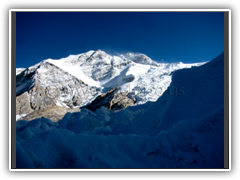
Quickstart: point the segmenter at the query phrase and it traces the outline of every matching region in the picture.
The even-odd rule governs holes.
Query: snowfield
[[[190,68],[192,64],[187,69],[183,69],[182,63],[161,65],[152,65],[146,57],[142,60],[132,58],[135,62],[128,64],[120,74],[123,78],[114,75],[109,79],[97,80],[102,87],[116,77],[115,82],[121,84],[124,78],[132,79],[130,88],[140,92],[134,95],[140,99],[139,104],[114,113],[106,108],[102,107],[93,112],[84,108],[79,112],[71,113],[67,113],[62,120],[54,122],[42,117],[42,118],[30,121],[16,121],[17,141],[17,168],[137,168],[224,168],[224,107],[224,53],[209,62],[199,67],[194,67]],[[158,96],[152,96],[149,102],[151,90],[156,90],[158,85],[162,88],[163,92],[160,92]],[[143,83],[150,84],[152,89],[145,88],[146,92],[142,92]],[[148,65],[145,66],[135,63],[148,61]],[[121,86],[123,90],[129,88],[126,83]],[[78,69],[82,72],[87,71],[81,65]],[[97,53],[96,57],[107,56],[106,54]],[[88,78],[92,77],[92,72],[89,71]],[[106,63],[111,63],[111,58],[107,59]],[[74,56],[70,61],[75,61]],[[122,69],[119,65],[118,70]],[[83,64],[87,62],[83,60]],[[171,74],[172,70],[176,70]]]

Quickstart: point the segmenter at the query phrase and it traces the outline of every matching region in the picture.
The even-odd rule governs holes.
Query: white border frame
[[[141,171],[231,171],[231,10],[229,9],[10,9],[9,12],[9,90],[11,91],[11,74],[12,76],[11,67],[11,13],[12,11],[21,12],[56,12],[111,12],[168,12],[166,11],[181,12],[215,12],[228,11],[229,13],[229,20],[228,18],[229,24],[229,169],[11,169],[11,92],[9,94],[9,170],[12,171],[136,171],[134,172]]]

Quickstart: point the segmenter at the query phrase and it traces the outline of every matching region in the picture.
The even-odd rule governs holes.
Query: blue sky
[[[131,52],[138,52],[143,53],[158,62],[182,62],[187,63],[209,61],[221,53],[224,49],[224,12],[17,12],[16,18],[17,22],[16,31],[16,58],[16,67],[28,67],[48,58],[57,59],[73,54],[78,54],[92,50],[102,49],[108,53],[113,54]]]

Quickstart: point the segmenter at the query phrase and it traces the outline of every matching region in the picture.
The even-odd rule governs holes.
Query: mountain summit
[[[132,53],[122,54],[118,56],[108,54],[101,50],[94,51],[92,50],[85,53],[74,55],[69,55],[68,57],[57,60],[49,59],[41,61],[41,62],[26,69],[16,69],[16,101],[17,105],[16,112],[18,118],[22,117],[36,110],[41,110],[49,108],[62,107],[66,109],[66,113],[70,109],[78,109],[92,102],[99,95],[108,91],[113,88],[118,87],[120,92],[128,92],[129,98],[134,99],[135,105],[146,103],[148,101],[156,101],[168,87],[171,82],[171,78],[172,72],[179,69],[202,65],[204,63],[182,64],[175,63],[171,64],[167,63],[157,63],[144,54],[138,53]]]

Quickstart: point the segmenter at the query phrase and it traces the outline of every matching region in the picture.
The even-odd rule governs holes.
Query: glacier
[[[17,168],[78,168],[83,169],[102,168],[106,169],[119,168],[141,168],[146,169],[151,168],[155,169],[166,168],[170,169],[175,168],[224,168],[224,90],[224,53],[223,53],[211,61],[198,66],[178,69],[183,64],[161,66],[155,65],[147,65],[143,70],[141,65],[132,66],[127,68],[124,75],[134,74],[139,67],[142,72],[149,72],[148,76],[146,73],[136,75],[142,80],[140,84],[146,79],[157,85],[158,81],[152,81],[151,73],[158,72],[159,68],[176,68],[171,75],[169,83],[163,93],[158,96],[155,101],[149,101],[134,106],[130,106],[118,112],[114,112],[104,107],[102,107],[93,112],[85,108],[81,109],[80,112],[68,113],[59,122],[54,122],[44,117],[30,121],[20,120],[16,122]],[[104,79],[97,81],[101,86],[105,83],[112,81]],[[79,68],[86,74],[87,69]],[[132,89],[137,88],[132,82]],[[72,57],[72,61],[77,60]],[[84,59],[82,63],[87,63]],[[88,57],[91,57],[90,52]]]

